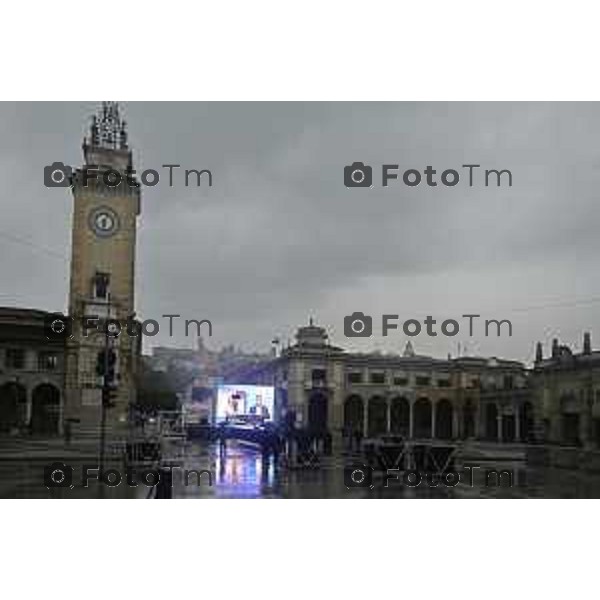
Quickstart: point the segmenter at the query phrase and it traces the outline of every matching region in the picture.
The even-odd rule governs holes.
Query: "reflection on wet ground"
[[[386,488],[383,474],[375,472],[368,487],[346,487],[345,470],[355,464],[363,465],[360,456],[323,457],[318,463],[308,467],[289,468],[277,465],[273,460],[265,461],[257,451],[232,442],[223,455],[215,448],[189,446],[180,468],[174,470],[174,498],[185,498],[211,497],[220,498],[352,498],[452,497],[456,496],[481,495],[478,487],[465,489],[460,483],[454,488],[444,486],[430,487],[424,480],[418,487],[404,486],[402,479],[389,481]],[[184,469],[207,469],[213,472],[213,486],[208,486],[206,476],[199,487],[194,479],[188,479],[189,485],[185,486]],[[510,490],[490,489],[493,495],[515,495]],[[437,482],[432,478],[432,485]]]
[[[169,448],[167,464],[173,471],[173,498],[481,498],[522,498],[535,497],[558,498],[600,498],[600,474],[553,468],[529,468],[523,459],[513,459],[499,463],[483,462],[472,478],[460,469],[460,480],[422,477],[418,486],[399,471],[387,480],[382,472],[376,471],[363,482],[364,487],[348,487],[349,475],[355,466],[364,465],[361,455],[347,453],[321,458],[307,467],[291,467],[273,459],[265,460],[256,449],[232,441],[223,452],[215,443],[173,443]],[[119,486],[108,488],[92,480],[88,489],[81,486],[81,472],[86,464],[98,464],[93,452],[86,454],[75,448],[68,449],[42,441],[38,443],[13,441],[0,444],[0,498],[145,498],[154,496],[155,489],[141,483],[141,474],[146,467],[136,467],[137,487],[127,486],[125,479]],[[44,470],[53,460],[61,460],[73,466],[73,487],[48,489],[44,481]],[[485,477],[486,470],[511,470],[514,476],[511,488],[505,476],[501,474],[499,486],[497,476]],[[125,471],[125,464],[117,462],[107,465]]]
[[[175,498],[417,498],[494,498],[560,497],[567,498],[600,497],[600,475],[591,475],[555,469],[528,469],[524,462],[494,464],[482,464],[480,468],[461,473],[459,480],[448,478],[446,486],[442,478],[423,476],[420,485],[414,486],[415,480],[405,479],[401,473],[387,481],[383,473],[375,472],[368,487],[347,487],[349,470],[352,465],[362,465],[359,454],[323,458],[317,466],[292,469],[276,465],[273,460],[265,461],[256,450],[232,442],[222,455],[216,446],[187,445],[179,463],[180,467],[173,470],[173,494]],[[199,486],[196,477],[190,477],[186,487],[184,475],[185,470],[209,470],[213,475],[212,487],[208,482],[208,475],[203,475]],[[487,472],[511,470],[514,478],[510,487],[507,475],[500,475],[500,486],[494,473],[486,477]]]

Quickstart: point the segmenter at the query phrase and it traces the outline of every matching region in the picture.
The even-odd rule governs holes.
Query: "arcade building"
[[[28,432],[41,435],[56,434],[62,431],[62,413],[64,402],[64,370],[65,344],[61,341],[47,339],[44,328],[44,323],[48,313],[43,311],[17,308],[0,308],[0,433],[6,434]]]
[[[401,355],[374,353],[367,354],[351,353],[330,344],[325,329],[311,322],[298,330],[295,344],[283,350],[276,362],[275,373],[276,404],[280,415],[291,411],[298,426],[317,431],[327,430],[372,437],[388,434],[396,434],[410,438],[444,439],[485,439],[496,442],[528,442],[534,437],[534,418],[533,399],[525,366],[519,362],[492,358],[462,357],[444,360],[416,354],[410,341]]]

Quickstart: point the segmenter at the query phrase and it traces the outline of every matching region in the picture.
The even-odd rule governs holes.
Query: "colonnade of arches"
[[[366,403],[360,395],[351,395],[344,402],[344,430],[349,433],[359,432],[370,437],[375,437],[387,433],[400,435],[404,437],[450,439],[457,437],[459,424],[455,418],[455,410],[451,402],[446,399],[441,399],[434,403],[426,397],[419,398],[412,403],[406,398],[398,397],[388,400],[381,396],[372,396]]]
[[[412,402],[403,396],[387,399],[381,396],[374,396],[365,401],[360,395],[350,395],[344,402],[343,428],[348,433],[360,432],[370,438],[389,433],[411,438],[434,438],[443,440],[481,437],[495,441],[511,442],[532,440],[533,431],[533,407],[528,401],[518,405],[511,414],[504,414],[495,403],[485,404],[482,408],[483,414],[479,415],[473,403],[468,400],[458,409],[448,398],[433,401],[426,397],[420,397]]]
[[[49,383],[43,383],[36,386],[29,392],[23,384],[18,382],[7,382],[0,386],[0,432],[6,433],[18,428],[25,428],[36,434],[56,434],[59,430],[61,395],[60,390],[55,386]]]
[[[534,422],[533,407],[531,403],[526,401],[513,408],[509,414],[505,412],[495,403],[488,403],[483,406],[483,428],[482,437],[490,441],[509,442],[523,441],[524,442],[532,441],[534,434]]]
[[[367,437],[375,437],[387,434],[395,434],[408,438],[438,439],[443,440],[476,438],[499,442],[527,442],[533,440],[534,421],[532,403],[521,402],[505,410],[496,402],[484,402],[478,410],[472,401],[468,399],[458,407],[445,397],[434,401],[427,397],[417,397],[414,401],[402,396],[388,398],[378,394],[366,399],[356,393],[346,397],[343,405],[342,428],[346,435],[360,434]],[[329,399],[326,393],[316,392],[308,398],[307,426],[314,431],[325,431],[338,424],[330,423]]]

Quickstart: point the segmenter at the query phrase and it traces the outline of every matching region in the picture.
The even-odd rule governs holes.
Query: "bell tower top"
[[[121,117],[118,102],[103,102],[96,115],[92,117],[88,136],[84,138],[82,147],[86,164],[102,166],[113,168],[123,171],[131,167],[132,162],[131,151],[129,150],[126,123]]]
[[[97,114],[93,116],[90,131],[89,143],[93,146],[101,146],[107,148],[128,150],[127,142],[126,122],[120,118],[119,107],[116,102],[103,102]]]

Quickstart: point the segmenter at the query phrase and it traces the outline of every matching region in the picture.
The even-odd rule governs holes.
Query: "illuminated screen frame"
[[[217,396],[215,416],[217,422],[240,419],[272,422],[274,417],[274,386],[265,386],[241,384],[222,384],[217,387]]]

